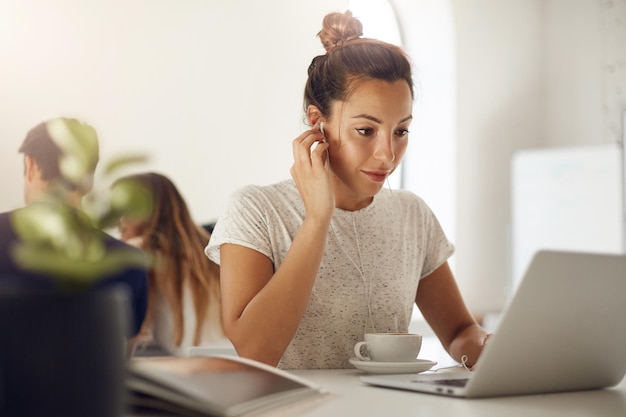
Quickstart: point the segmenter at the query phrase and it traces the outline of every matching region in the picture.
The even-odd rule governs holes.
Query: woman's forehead
[[[365,118],[376,119],[380,121],[399,123],[411,118],[413,103],[410,88],[405,80],[398,80],[391,82],[380,80],[368,79],[358,83],[344,101],[336,101],[332,103],[331,110],[331,118],[349,119],[352,118]]]

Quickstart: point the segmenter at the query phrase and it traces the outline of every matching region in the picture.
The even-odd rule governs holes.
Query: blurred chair
[[[207,223],[202,225],[202,226],[208,233],[212,234],[216,223],[216,221],[212,221],[214,222]]]

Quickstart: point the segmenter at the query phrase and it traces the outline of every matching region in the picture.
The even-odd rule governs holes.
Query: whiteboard
[[[511,165],[512,253],[512,292],[516,289],[534,253],[540,249],[553,249],[613,253],[626,253],[625,237],[626,231],[624,196],[624,158],[621,144],[598,145],[524,150],[514,154]]]

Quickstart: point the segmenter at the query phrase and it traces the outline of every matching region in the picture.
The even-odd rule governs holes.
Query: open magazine
[[[251,360],[229,355],[216,355],[204,357],[154,358],[130,360],[129,365],[129,376],[127,380],[127,386],[130,392],[130,405],[134,412],[163,412],[186,417],[210,417],[260,415],[270,411],[272,416],[280,409],[285,410],[316,405],[327,393],[323,388],[282,370]]]

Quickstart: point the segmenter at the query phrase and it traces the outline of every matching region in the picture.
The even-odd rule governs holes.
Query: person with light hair
[[[188,356],[192,347],[200,346],[232,351],[232,346],[224,334],[222,327],[219,279],[219,266],[204,256],[203,249],[211,235],[194,221],[185,200],[173,182],[167,176],[153,172],[147,172],[130,175],[119,179],[114,186],[129,182],[139,186],[150,201],[150,211],[142,216],[122,215],[118,227],[121,240],[141,249],[150,257],[148,310],[141,333],[135,341],[137,354],[159,348],[172,355],[179,356]]]

